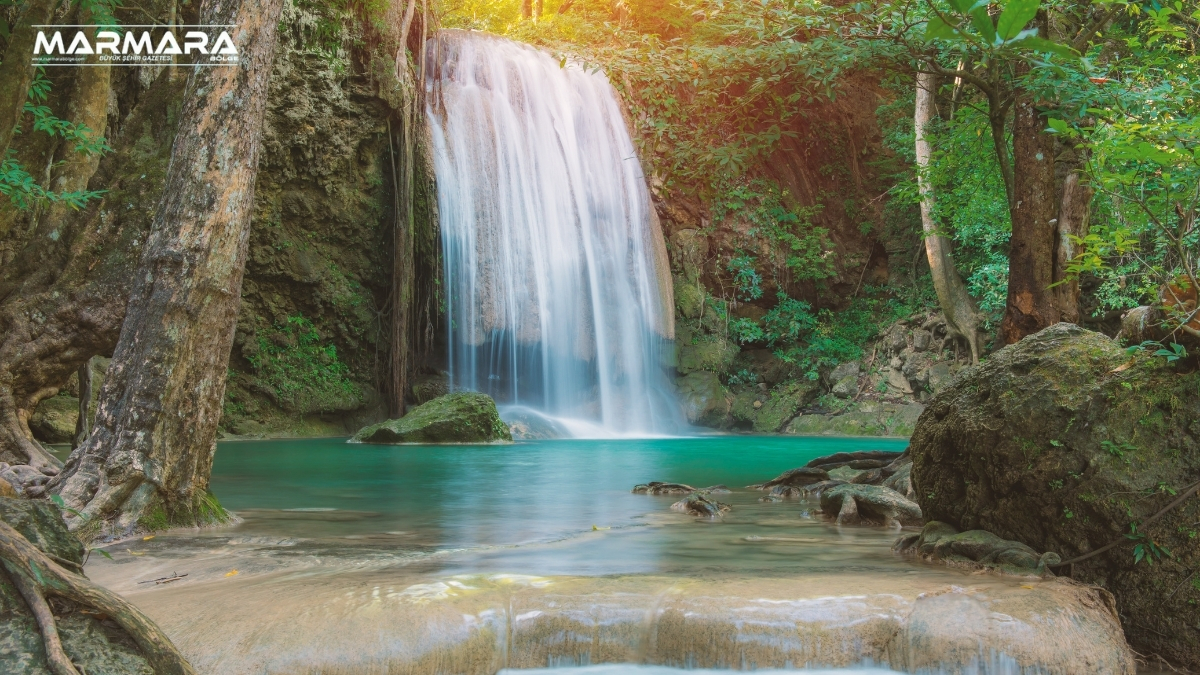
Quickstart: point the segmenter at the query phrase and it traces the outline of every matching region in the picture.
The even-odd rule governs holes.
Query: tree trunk
[[[87,442],[73,453],[52,486],[81,516],[71,514],[68,521],[74,529],[106,522],[118,532],[221,521],[227,517],[207,491],[241,289],[267,91],[282,0],[205,0],[200,9],[200,24],[238,26],[232,33],[241,57],[235,67],[194,68],[190,76],[165,187],[139,265],[121,333],[102,391],[95,427]]]
[[[1011,344],[1062,320],[1063,315],[1056,301],[1056,291],[1050,286],[1054,283],[1058,240],[1058,205],[1055,170],[1056,143],[1053,136],[1044,132],[1048,125],[1047,119],[1038,111],[1034,99],[1026,92],[1020,92],[1016,103],[1013,128],[1014,200],[1011,210],[1012,233],[1010,243],[1008,295],[1001,333],[1006,344]]]
[[[1061,322],[1080,323],[1080,291],[1078,278],[1067,276],[1068,264],[1082,252],[1076,240],[1086,236],[1089,224],[1091,202],[1093,195],[1093,189],[1083,182],[1078,171],[1072,170],[1062,182],[1058,216],[1056,226],[1056,252],[1053,276],[1055,285],[1052,301],[1058,310]]]
[[[37,30],[32,26],[50,23],[58,0],[33,0],[13,26],[3,60],[0,64],[0,158],[6,157],[15,129],[21,118],[35,70],[32,64]]]
[[[965,339],[970,347],[973,362],[978,362],[981,353],[980,314],[953,262],[949,239],[939,233],[934,216],[935,196],[927,175],[931,159],[931,148],[924,129],[934,117],[934,98],[938,83],[934,73],[917,73],[914,120],[915,148],[919,190],[921,198],[920,207],[926,252],[936,293],[950,332]]]
[[[26,423],[39,401],[58,392],[70,375],[95,354],[111,354],[120,332],[139,254],[150,229],[150,222],[168,162],[178,119],[167,114],[181,95],[182,83],[160,79],[142,94],[142,100],[127,117],[124,131],[114,142],[116,152],[103,158],[94,180],[111,191],[83,211],[69,213],[69,224],[57,242],[38,236],[14,252],[16,257],[0,261],[0,461],[31,464],[52,475],[62,464],[35,442]]]
[[[89,412],[93,385],[91,364],[93,360],[89,358],[77,371],[79,400],[78,415],[75,433],[72,443],[72,451],[83,444],[90,432],[89,419]]]
[[[527,19],[532,17],[532,0],[521,0],[521,16]]]

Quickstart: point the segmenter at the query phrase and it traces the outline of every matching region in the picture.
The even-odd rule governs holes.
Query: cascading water
[[[673,334],[670,279],[664,244],[635,151],[612,88],[603,74],[557,59],[542,50],[482,33],[448,30],[430,41],[426,89],[437,185],[449,338],[449,366],[453,388],[489,392],[506,412],[527,408],[560,421],[572,436],[668,433],[682,429],[684,421],[663,367]]]

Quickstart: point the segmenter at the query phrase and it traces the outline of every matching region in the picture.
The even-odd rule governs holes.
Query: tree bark
[[[79,400],[78,415],[75,433],[72,443],[72,451],[83,444],[90,432],[89,419],[89,412],[92,393],[92,371],[91,367],[92,359],[89,358],[77,371]]]
[[[32,0],[13,27],[3,61],[0,65],[0,158],[6,157],[14,132],[21,119],[35,70],[32,64],[37,30],[33,26],[50,22],[58,0]]]
[[[1053,276],[1055,285],[1052,300],[1058,310],[1061,322],[1080,323],[1080,291],[1078,278],[1067,274],[1069,263],[1082,252],[1076,240],[1086,236],[1090,218],[1090,207],[1093,194],[1092,188],[1084,183],[1079,172],[1073,169],[1062,182],[1061,195],[1056,226],[1056,250]]]
[[[973,362],[977,363],[981,353],[980,325],[981,319],[977,306],[969,294],[952,258],[950,240],[940,233],[934,216],[935,196],[927,175],[932,153],[925,129],[934,117],[934,99],[939,80],[934,73],[917,73],[914,119],[915,148],[922,223],[926,253],[936,293],[950,332],[966,340],[970,348]]]
[[[1054,288],[1058,238],[1058,204],[1055,171],[1056,142],[1053,136],[1044,132],[1048,125],[1047,119],[1039,112],[1033,99],[1027,92],[1020,92],[1015,107],[1013,134],[1014,181],[1014,203],[1011,209],[1012,233],[1010,243],[1008,295],[1001,332],[1006,345],[1063,320]]]
[[[35,442],[26,423],[39,401],[58,392],[67,378],[94,354],[111,354],[120,332],[139,254],[150,228],[154,203],[160,194],[178,119],[167,114],[181,94],[182,84],[161,79],[153,84],[127,118],[122,135],[114,140],[115,152],[103,158],[94,180],[110,191],[82,212],[72,212],[58,242],[38,236],[0,260],[0,461],[31,464],[52,475],[62,464]],[[147,140],[155,152],[147,156]]]
[[[527,19],[532,17],[532,0],[521,0],[521,16]]]
[[[207,492],[244,270],[267,90],[282,0],[205,0],[200,9],[200,24],[238,26],[232,33],[240,54],[237,66],[196,68],[191,72],[164,190],[138,268],[117,347],[102,390],[95,427],[87,442],[73,453],[52,486],[78,514],[67,518],[71,528],[105,526],[118,532],[221,521],[227,517]],[[85,529],[84,538],[100,533]]]

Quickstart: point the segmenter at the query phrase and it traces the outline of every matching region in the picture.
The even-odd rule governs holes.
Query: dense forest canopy
[[[953,241],[953,258],[979,311],[980,328],[1001,331],[999,346],[1056,321],[1088,319],[1114,326],[1122,313],[1140,305],[1152,306],[1159,329],[1144,334],[1171,343],[1197,338],[1195,289],[1200,236],[1194,224],[1200,191],[1200,136],[1197,73],[1200,8],[1193,2],[912,1],[834,4],[778,1],[551,0],[541,3],[467,0],[446,3],[439,13],[442,25],[491,31],[535,43],[604,70],[629,106],[651,182],[668,193],[693,195],[706,202],[716,220],[734,210],[748,215],[772,256],[750,249],[732,256],[727,269],[737,285],[731,299],[760,297],[763,275],[791,274],[818,280],[829,274],[822,231],[810,219],[823,204],[798,204],[758,171],[758,163],[778,146],[794,118],[811,114],[815,103],[836,100],[848,82],[866,76],[879,84],[878,116],[891,157],[877,168],[890,175],[889,209],[919,204],[918,172],[929,185],[935,231]],[[813,354],[823,322],[806,302],[780,294],[775,311],[758,321],[736,320],[730,329],[742,341],[782,346],[809,344],[798,358],[835,360],[846,353]],[[919,73],[933,81],[936,112],[924,127],[933,152],[919,172],[914,155],[913,107]],[[1071,218],[1073,230],[1054,226]]]

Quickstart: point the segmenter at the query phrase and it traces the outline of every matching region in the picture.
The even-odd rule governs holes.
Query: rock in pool
[[[710,518],[717,517],[731,509],[729,505],[708,499],[699,492],[694,492],[683,499],[671,505],[670,509],[691,515]]]
[[[476,443],[511,442],[512,438],[509,428],[500,418],[492,398],[484,394],[472,392],[461,392],[440,397],[410,409],[404,417],[369,426],[359,431],[350,442],[380,444],[424,443],[432,444],[449,443],[471,444]]]
[[[696,488],[683,484],[664,482],[652,481],[648,483],[636,485],[631,492],[638,494],[661,495],[684,495],[693,493],[706,494],[726,494],[731,492],[725,485],[720,484],[704,488]]]
[[[984,530],[959,531],[951,525],[937,521],[927,523],[920,534],[907,535],[897,540],[893,549],[901,553],[915,553],[928,560],[972,564],[1004,573],[1019,575],[1053,576],[1048,567],[1058,563],[1062,560],[1056,553],[1048,552],[1040,555],[1027,545],[1014,541],[1006,540]]]
[[[822,511],[835,518],[839,525],[852,525],[864,523],[881,524],[891,526],[895,524],[906,525],[920,525],[922,521],[922,514],[919,506],[893,490],[879,486],[846,484],[822,492],[820,501]]]

